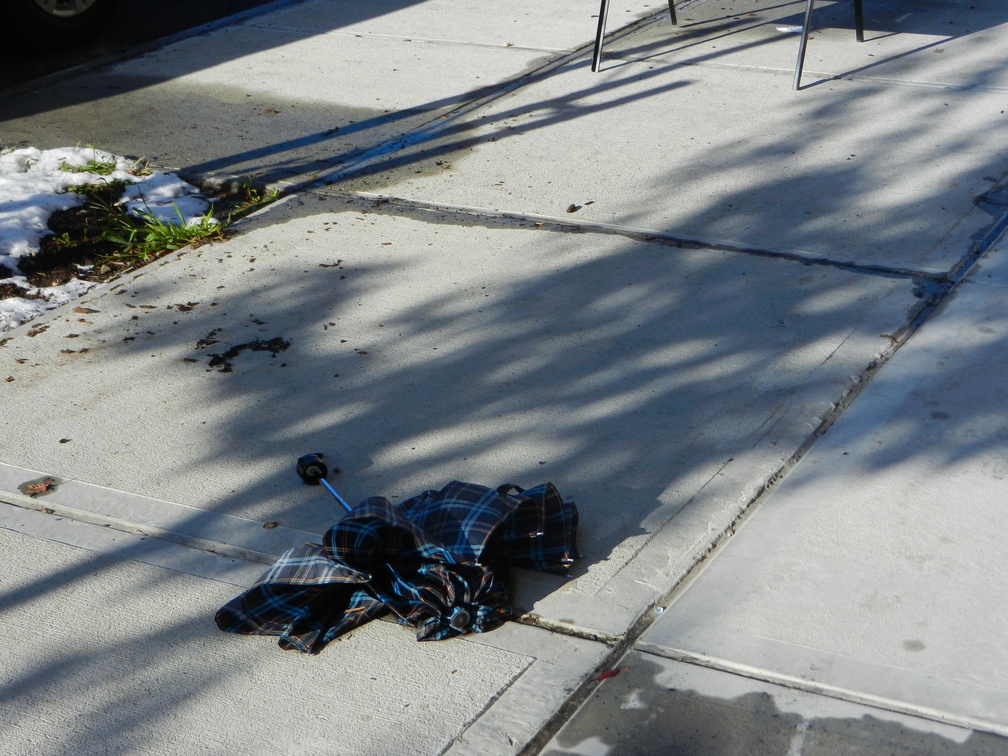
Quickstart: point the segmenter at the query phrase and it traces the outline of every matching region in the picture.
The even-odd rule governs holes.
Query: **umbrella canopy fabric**
[[[485,632],[498,626],[512,616],[505,576],[510,565],[565,575],[576,557],[577,509],[573,502],[565,502],[550,482],[527,490],[509,484],[496,489],[455,481],[438,491],[427,491],[394,506],[384,497],[367,498],[326,532],[322,545],[306,544],[286,552],[250,589],[221,608],[215,617],[219,628],[227,632],[279,636],[280,647],[317,654],[329,641],[387,612],[416,629],[418,640],[439,640],[472,632]]]

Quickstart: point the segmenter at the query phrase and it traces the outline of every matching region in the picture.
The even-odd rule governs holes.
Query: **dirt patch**
[[[41,239],[38,251],[17,260],[16,265],[31,285],[40,288],[63,285],[74,279],[103,282],[115,277],[126,266],[101,266],[101,259],[120,251],[115,243],[99,239],[101,230],[114,202],[122,192],[122,186],[111,186],[106,190],[97,189],[84,205],[54,212],[49,218],[48,227],[52,233]],[[3,296],[26,296],[14,291]],[[13,276],[14,272],[8,272],[7,277]]]
[[[118,252],[119,248],[115,243],[94,238],[88,234],[93,229],[98,214],[92,209],[81,207],[54,213],[48,225],[55,233],[41,239],[39,251],[19,259],[18,266],[30,284],[39,288],[62,285],[75,278],[82,280],[97,282],[108,281],[124,271],[126,265],[101,265],[102,259]]]
[[[29,292],[16,285],[7,283],[9,284],[0,284],[0,299],[4,299],[8,298],[17,297],[28,299],[43,299],[44,295],[39,292]]]

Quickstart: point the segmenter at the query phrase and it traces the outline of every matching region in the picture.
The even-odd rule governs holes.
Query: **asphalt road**
[[[11,36],[22,40],[17,49],[6,43],[0,51],[0,97],[6,89],[19,88],[33,80],[58,74],[64,70],[125,54],[134,49],[141,49],[156,41],[271,2],[271,0],[141,0],[121,0],[112,16],[87,38],[70,47],[47,45],[45,39],[25,39],[15,34]]]

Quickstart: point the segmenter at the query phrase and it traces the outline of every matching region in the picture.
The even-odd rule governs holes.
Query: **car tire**
[[[87,41],[83,38],[95,29],[112,9],[117,0],[9,0],[8,5],[15,16],[15,20],[29,34],[43,35],[36,42],[42,47],[48,42],[70,43]]]

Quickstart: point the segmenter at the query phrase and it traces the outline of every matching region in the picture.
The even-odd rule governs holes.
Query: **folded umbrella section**
[[[438,491],[427,491],[394,506],[382,496],[366,499],[327,531],[321,544],[304,544],[285,553],[251,588],[222,607],[215,616],[218,627],[226,632],[278,636],[281,648],[317,654],[329,641],[387,612],[416,629],[418,640],[437,640],[495,628],[512,616],[506,579],[508,566],[566,575],[576,555],[577,509],[573,502],[565,502],[550,482],[525,490],[509,484],[496,489],[455,481]]]

